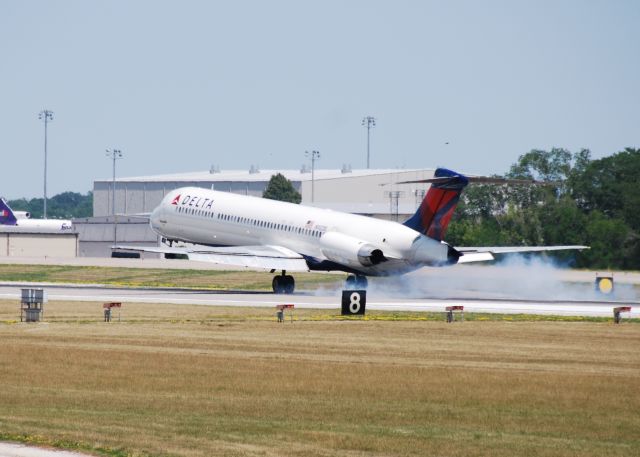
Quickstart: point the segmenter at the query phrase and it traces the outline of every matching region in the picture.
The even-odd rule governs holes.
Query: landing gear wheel
[[[274,276],[273,280],[272,281],[272,287],[273,291],[275,294],[279,294],[284,293],[284,288],[281,280],[282,276]]]
[[[284,288],[284,292],[287,294],[291,294],[294,292],[295,288],[295,281],[292,275],[285,275],[284,278],[285,287]]]
[[[363,289],[367,289],[368,285],[368,281],[366,276],[356,275],[349,275],[345,282],[345,289],[348,290]]]
[[[279,275],[273,277],[272,284],[272,288],[274,293],[279,294],[292,294],[295,289],[295,281],[292,275]]]

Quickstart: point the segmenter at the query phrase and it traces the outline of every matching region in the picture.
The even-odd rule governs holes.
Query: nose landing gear
[[[295,289],[295,281],[292,275],[286,275],[286,271],[282,269],[282,274],[274,277],[272,281],[272,288],[274,293],[279,294],[292,294]]]

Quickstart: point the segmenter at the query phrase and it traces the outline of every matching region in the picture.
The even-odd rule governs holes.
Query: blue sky
[[[360,121],[366,114],[378,118],[370,140],[372,168],[403,168],[444,166],[471,173],[503,173],[523,153],[535,148],[590,148],[595,159],[640,143],[640,40],[636,32],[640,17],[640,1],[544,1],[257,1],[20,1],[0,0],[0,152],[5,167],[0,194],[10,198],[43,196],[43,126],[36,115],[45,107],[55,112],[49,128],[48,196],[67,190],[90,191],[94,180],[112,176],[105,148],[120,148],[126,157],[117,163],[119,177],[204,170],[215,164],[223,169],[276,168],[297,168],[305,161],[304,150],[320,150],[319,168],[338,168],[344,163],[363,169],[366,163],[366,132]]]

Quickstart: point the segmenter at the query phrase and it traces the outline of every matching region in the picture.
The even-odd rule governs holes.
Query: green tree
[[[625,150],[611,156],[589,162],[582,173],[572,176],[570,180],[573,196],[580,208],[587,212],[597,210],[609,217],[621,219],[637,233],[640,232],[640,149],[626,148]]]
[[[454,215],[448,237],[453,244],[463,246],[486,245],[549,245],[582,244],[592,248],[581,252],[558,252],[549,255],[564,260],[575,259],[577,266],[595,268],[615,268],[636,269],[640,267],[640,149],[628,148],[616,154],[597,160],[591,160],[589,149],[583,149],[573,155],[565,149],[555,148],[550,151],[533,150],[521,156],[506,175],[512,178],[525,178],[551,182],[550,186],[502,186],[498,187],[470,186],[461,199],[460,210]]]
[[[288,202],[299,204],[302,198],[299,192],[295,189],[290,181],[280,173],[272,176],[263,194],[263,198]]]
[[[85,195],[73,192],[66,192],[56,195],[48,199],[47,214],[47,218],[60,218],[67,219],[93,216],[93,196],[90,191]],[[35,198],[28,200],[23,198],[20,199],[8,201],[9,206],[14,210],[19,211],[26,211],[30,212],[33,218],[43,218],[43,198]]]
[[[518,162],[512,165],[510,170],[507,176],[513,178],[528,178],[543,181],[561,181],[567,178],[572,168],[572,155],[568,150],[561,148],[552,148],[551,151],[539,150],[534,149],[518,158]]]
[[[620,219],[607,217],[599,211],[593,211],[587,216],[586,234],[585,244],[589,245],[591,249],[583,253],[579,266],[587,266],[591,268],[608,268],[636,269],[640,266],[636,255],[637,249],[637,240],[628,226]]]

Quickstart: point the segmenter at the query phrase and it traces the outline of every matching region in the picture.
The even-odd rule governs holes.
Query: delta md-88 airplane
[[[425,266],[440,266],[471,262],[493,260],[493,254],[588,248],[584,246],[512,247],[454,247],[446,243],[443,238],[462,191],[469,182],[509,182],[501,179],[467,176],[439,167],[431,179],[401,183],[432,183],[416,213],[402,224],[363,216],[272,200],[192,187],[179,188],[169,192],[150,216],[150,226],[168,245],[153,247],[115,246],[119,249],[183,255],[192,260],[282,271],[273,280],[273,290],[277,293],[292,293],[295,287],[294,278],[286,271],[343,271],[349,274],[346,281],[346,288],[367,288],[367,276],[400,275]],[[177,241],[194,244],[189,247],[172,246]]]

